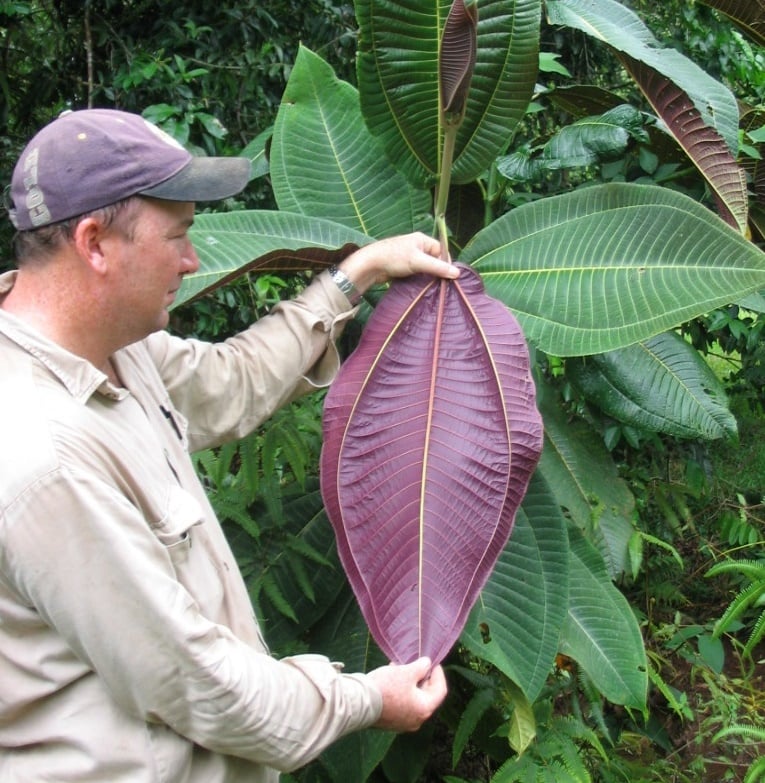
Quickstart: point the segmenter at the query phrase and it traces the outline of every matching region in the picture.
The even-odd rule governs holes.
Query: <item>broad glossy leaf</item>
[[[643,641],[637,621],[629,603],[608,577],[598,553],[580,534],[571,531],[571,546],[569,613],[561,634],[561,652],[573,658],[585,671],[605,698],[614,703],[640,710],[645,710],[647,693],[647,663]]]
[[[710,187],[720,215],[728,224],[745,233],[748,216],[748,200],[746,176],[720,134],[705,123],[700,112],[691,103],[687,94],[664,75],[640,61],[623,54],[621,59],[669,131],[696,166]]]
[[[740,300],[738,304],[745,309],[751,310],[758,313],[765,313],[765,292],[757,292]]]
[[[746,181],[735,159],[738,147],[739,112],[735,97],[726,87],[708,75],[697,65],[674,49],[661,47],[639,17],[633,12],[614,0],[550,0],[546,5],[548,17],[552,23],[572,26],[602,40],[614,48],[659,116],[664,120],[665,126],[693,161],[710,185],[721,215],[726,222],[744,232],[747,221],[747,204]]]
[[[567,361],[565,374],[584,392],[588,399],[614,418],[641,428],[687,438],[715,439],[726,436],[735,437],[737,430],[736,420],[730,411],[723,386],[699,352],[675,332],[666,332],[646,341],[607,353]]]
[[[306,571],[315,599],[310,599],[298,583],[286,557],[276,559],[270,568],[277,586],[296,616],[298,625],[268,604],[267,596],[262,598],[260,615],[269,644],[276,653],[283,655],[294,650],[287,650],[284,645],[295,642],[296,628],[310,629],[322,622],[335,600],[348,585],[337,556],[333,531],[325,514],[319,490],[318,486],[285,504],[284,515],[288,522],[287,530],[290,534],[298,537],[329,562],[313,568],[308,560]],[[260,555],[255,555],[256,569],[262,569]]]
[[[433,219],[427,217],[431,206],[429,192],[409,186],[402,175],[385,156],[380,141],[369,134],[362,118],[357,90],[345,81],[339,80],[326,62],[306,48],[301,46],[284,93],[276,119],[271,149],[270,173],[275,197],[280,210],[329,219],[370,236],[378,238],[430,227]]]
[[[362,111],[370,131],[381,140],[388,156],[412,184],[433,184],[440,169],[443,140],[439,128],[440,113],[438,67],[442,31],[451,6],[451,0],[404,0],[359,0],[354,4],[359,24],[358,75]],[[451,179],[454,184],[464,184],[477,178],[505,148],[517,125],[523,117],[536,81],[541,0],[482,0],[479,5],[475,67],[468,97],[465,116],[458,132]]]
[[[326,399],[321,474],[322,496],[336,533],[341,560],[375,640],[392,660],[404,663],[424,654],[440,662],[462,631],[469,612],[506,543],[541,447],[542,427],[536,407],[526,344],[515,320],[502,304],[485,295],[480,277],[464,266],[459,280],[449,282],[418,276],[395,282],[375,310],[353,355],[345,362]]]
[[[534,150],[530,155],[519,151],[497,160],[497,169],[503,176],[516,181],[527,181],[551,171],[566,168],[585,166],[622,154],[632,139],[646,141],[649,135],[643,128],[643,116],[638,110],[628,104],[621,104],[598,116],[589,116],[563,128],[538,150]]]
[[[349,672],[367,672],[382,665],[386,665],[389,661],[371,637],[366,621],[360,610],[358,603],[346,580],[346,588],[340,592],[334,603],[330,604],[322,620],[311,631],[309,638],[311,649],[332,659],[342,662]]]
[[[693,62],[672,48],[663,48],[638,16],[624,5],[614,0],[546,0],[545,7],[550,23],[570,26],[603,41],[615,49],[643,63],[672,80],[677,87],[686,93],[707,126],[716,129],[723,138],[733,154],[737,152],[739,111],[735,98],[729,90]]]
[[[200,271],[186,277],[174,303],[177,306],[216,288],[248,271],[299,271],[315,268],[323,268],[338,262],[352,250],[369,242],[371,238],[362,233],[333,222],[291,213],[268,210],[246,210],[235,212],[197,215],[189,234],[200,259]]]
[[[634,532],[632,519],[635,512],[634,498],[626,482],[618,476],[616,465],[603,443],[602,437],[581,420],[569,421],[564,409],[549,387],[540,384],[538,398],[545,423],[545,442],[538,470],[554,495],[556,501],[567,517],[596,546],[606,565],[611,578],[618,578],[629,569],[629,542]]]
[[[259,178],[269,173],[269,164],[266,150],[273,133],[273,127],[270,127],[260,133],[245,146],[239,156],[249,158],[251,165],[251,179]]]
[[[569,557],[566,524],[556,500],[538,470],[532,478],[510,538],[471,613],[460,640],[477,656],[493,664],[521,688],[527,699],[532,702],[537,698],[549,674],[558,646],[560,630],[568,612],[568,575]]]
[[[517,314],[527,338],[548,353],[562,357],[606,352],[645,339],[765,287],[765,254],[709,210],[684,195],[655,185],[611,184],[584,188],[569,194],[540,200],[512,210],[476,235],[460,257],[480,272],[489,293],[504,302]]]
[[[376,730],[354,731],[330,745],[322,754],[318,762],[332,783],[365,783],[388,752],[397,735],[393,733]],[[324,783],[327,779],[323,776],[319,779]]]

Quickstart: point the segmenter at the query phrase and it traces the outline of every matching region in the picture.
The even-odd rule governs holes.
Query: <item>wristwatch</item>
[[[336,265],[331,265],[328,270],[330,277],[338,288],[346,297],[352,306],[356,306],[360,302],[362,295],[356,288],[353,283],[343,271],[339,269]]]

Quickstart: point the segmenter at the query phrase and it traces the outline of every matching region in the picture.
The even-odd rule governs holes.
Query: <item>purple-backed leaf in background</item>
[[[340,558],[375,641],[392,661],[406,663],[424,654],[440,663],[458,638],[471,609],[509,537],[516,514],[542,449],[542,422],[536,407],[526,342],[516,321],[505,305],[485,294],[479,274],[464,265],[456,282],[418,276],[394,282],[369,319],[356,350],[343,365],[326,398],[324,413],[324,444],[321,460],[321,488],[326,508],[336,534]]]

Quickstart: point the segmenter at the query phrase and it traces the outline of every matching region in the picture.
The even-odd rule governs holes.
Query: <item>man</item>
[[[458,271],[439,259],[439,243],[419,233],[385,240],[359,249],[243,333],[218,346],[169,336],[167,309],[185,276],[200,266],[187,234],[196,203],[239,193],[248,180],[249,163],[242,159],[194,158],[139,116],[112,110],[84,110],[63,115],[35,136],[20,157],[11,184],[17,270],[0,277],[0,408],[4,420],[0,452],[0,780],[7,783],[83,781],[201,783],[276,781],[279,771],[300,767],[345,733],[371,726],[398,731],[414,730],[435,711],[447,692],[442,670],[426,660],[349,675],[320,655],[304,655],[278,661],[268,655],[236,564],[189,459],[189,452],[245,435],[290,398],[331,381],[340,363],[332,340],[353,312],[351,300],[373,283],[420,271],[452,279]]]

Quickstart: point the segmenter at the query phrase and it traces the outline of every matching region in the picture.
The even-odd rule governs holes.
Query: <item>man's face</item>
[[[150,333],[166,327],[169,319],[168,308],[172,303],[184,275],[199,270],[199,260],[187,233],[193,222],[194,203],[176,202],[145,198],[142,199],[129,234],[118,232],[115,243],[115,268],[118,274],[115,282],[119,287],[118,301],[123,311],[114,315],[129,328],[131,341],[141,339]]]

